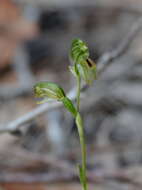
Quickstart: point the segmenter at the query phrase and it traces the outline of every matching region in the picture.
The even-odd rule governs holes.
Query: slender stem
[[[80,176],[81,183],[83,187],[83,190],[87,190],[88,189],[87,184],[86,169],[86,148],[85,137],[84,133],[83,122],[81,117],[79,113],[78,114],[76,118],[76,122],[78,130],[80,141],[81,148],[82,162],[82,167],[81,171]]]
[[[83,190],[87,190],[88,189],[87,184],[86,169],[86,147],[85,138],[84,131],[83,122],[81,117],[79,113],[80,109],[80,100],[81,84],[81,78],[79,74],[78,73],[77,82],[77,99],[76,97],[77,101],[77,111],[78,113],[76,118],[76,122],[78,130],[80,141],[81,150],[82,160],[82,166],[83,167],[79,168],[80,171],[79,176],[80,174],[80,179],[82,186]]]
[[[80,98],[81,84],[81,79],[80,75],[78,75],[77,80],[77,110],[79,113],[80,105]]]

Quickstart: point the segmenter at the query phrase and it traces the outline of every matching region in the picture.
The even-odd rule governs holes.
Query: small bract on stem
[[[56,100],[62,102],[64,106],[72,115],[75,119],[76,124],[78,131],[81,148],[82,164],[78,166],[80,182],[83,190],[88,190],[87,180],[86,169],[86,147],[83,122],[80,112],[80,101],[81,85],[81,81],[84,80],[89,85],[93,83],[93,82],[96,78],[96,65],[89,57],[89,50],[87,46],[83,41],[79,39],[76,39],[72,41],[72,43],[70,52],[70,56],[73,62],[72,66],[70,66],[70,70],[72,74],[76,77],[77,83],[77,84],[76,105],[74,105],[72,101],[67,97],[63,89],[58,85],[52,82],[41,82],[37,83],[34,87],[35,96],[39,98],[43,98],[44,100],[39,103],[47,102],[49,98],[50,99]]]

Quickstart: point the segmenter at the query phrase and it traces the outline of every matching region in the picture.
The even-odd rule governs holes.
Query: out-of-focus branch
[[[104,55],[102,55],[98,61],[98,72],[101,73],[116,59],[122,55],[127,51],[131,44],[133,40],[141,29],[142,27],[142,17],[140,17],[137,22],[135,22],[130,30],[130,31],[124,38],[118,47],[112,51],[104,53]]]
[[[122,41],[118,47],[114,50],[106,53],[101,56],[98,62],[98,71],[99,75],[102,74],[103,71],[116,59],[125,53],[128,49],[134,38],[135,38],[139,31],[142,27],[142,16],[141,19],[140,17],[136,23],[134,23],[134,24],[130,30],[130,31]],[[47,111],[60,107],[63,104],[56,102],[58,103],[52,103],[48,104],[48,103],[41,105],[24,115],[7,124],[0,126],[0,132],[12,132],[16,130],[21,126],[32,120],[37,117],[37,116],[42,114]],[[68,97],[73,100],[75,99],[75,95],[76,89],[74,88],[68,93]],[[83,86],[82,89],[85,90],[87,86]]]
[[[0,126],[0,130],[1,134],[3,132],[11,132],[15,131],[21,126],[27,123],[35,118],[40,115],[46,112],[47,111],[51,110],[55,108],[61,107],[63,105],[59,102],[49,102],[51,103],[46,103],[41,105],[24,115],[20,117],[19,118],[12,121],[7,124]],[[72,99],[73,100],[75,99],[75,95],[76,89],[74,88],[68,93],[68,97]]]

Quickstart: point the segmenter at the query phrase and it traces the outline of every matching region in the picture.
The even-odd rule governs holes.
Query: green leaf
[[[72,59],[75,63],[80,64],[81,62],[86,60],[89,56],[89,50],[87,46],[82,40],[78,39],[74,39],[72,42],[71,48],[70,55]]]
[[[66,109],[73,114],[74,117],[76,117],[77,113],[77,111],[71,100],[67,97],[62,98],[61,100],[63,103]]]

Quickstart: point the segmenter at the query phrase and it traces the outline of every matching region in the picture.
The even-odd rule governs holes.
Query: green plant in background
[[[81,166],[79,165],[78,167],[80,180],[82,187],[83,190],[87,190],[88,188],[87,184],[86,167],[86,146],[85,139],[83,122],[82,118],[80,114],[80,102],[81,82],[82,80],[89,85],[93,83],[93,82],[96,78],[96,66],[94,62],[89,58],[89,50],[87,46],[83,41],[79,39],[75,39],[72,43],[70,52],[70,56],[72,60],[73,64],[70,66],[70,70],[75,77],[76,77],[77,83],[77,84],[76,105],[74,105],[72,101],[67,97],[63,89],[58,85],[54,83],[50,82],[43,82],[37,83],[34,87],[35,96],[39,98],[43,98],[43,101],[42,101],[38,103],[43,103],[49,100],[49,99],[53,99],[62,102],[65,108],[72,114],[75,119],[76,124],[78,131],[80,142],[81,148],[82,162]]]

